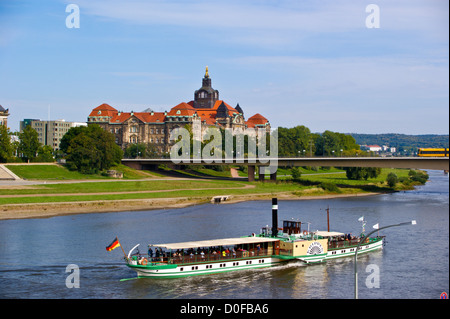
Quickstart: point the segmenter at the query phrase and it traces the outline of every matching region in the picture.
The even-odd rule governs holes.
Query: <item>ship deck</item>
[[[164,248],[170,250],[185,249],[189,249],[205,247],[225,246],[229,246],[247,244],[253,244],[271,242],[279,241],[279,238],[261,237],[256,236],[254,237],[248,237],[230,238],[207,240],[198,241],[182,242],[178,243],[152,244],[148,246],[155,247]]]

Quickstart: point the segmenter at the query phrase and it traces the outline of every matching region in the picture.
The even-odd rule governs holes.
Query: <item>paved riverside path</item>
[[[0,180],[19,180],[20,178],[3,165],[1,163],[0,165]]]

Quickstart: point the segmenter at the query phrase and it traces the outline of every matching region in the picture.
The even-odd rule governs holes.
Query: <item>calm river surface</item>
[[[179,209],[76,215],[43,219],[9,220],[0,221],[0,298],[193,298],[230,299],[353,298],[353,258],[344,258],[317,265],[305,266],[301,262],[265,269],[233,272],[224,274],[174,279],[144,279],[121,281],[119,279],[136,277],[135,273],[124,265],[120,247],[109,253],[104,249],[117,235],[126,252],[139,242],[144,253],[147,243],[160,243],[234,237],[259,232],[260,226],[271,225],[271,201],[250,201],[245,203],[216,205],[209,204]],[[329,204],[331,230],[357,234],[362,230],[358,220],[363,214],[367,222],[366,231],[372,230],[372,225],[378,223],[382,226],[413,220],[418,221],[416,226],[393,227],[382,231],[381,235],[386,235],[387,243],[384,249],[358,258],[359,298],[403,298],[438,299],[442,292],[449,292],[449,178],[440,171],[429,171],[431,181],[413,191],[384,195],[325,200],[291,201],[279,201],[279,220],[294,218],[310,223],[310,230],[326,230],[326,208]],[[66,267],[70,264],[78,265],[80,272],[80,288],[66,288]],[[372,272],[365,272],[368,264],[379,268],[379,288],[368,288],[366,282]]]

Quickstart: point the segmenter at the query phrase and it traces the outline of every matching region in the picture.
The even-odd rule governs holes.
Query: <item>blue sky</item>
[[[219,90],[221,98],[234,107],[239,102],[247,118],[258,112],[269,119],[273,127],[305,125],[313,132],[331,131],[365,133],[449,134],[449,9],[447,0],[398,0],[380,1],[342,0],[329,1],[273,0],[221,1],[217,0],[179,1],[111,0],[58,0],[24,1],[0,0],[0,105],[10,109],[9,127],[14,131],[19,129],[19,121],[25,118],[62,119],[69,121],[85,121],[91,110],[104,102],[122,111],[141,111],[149,107],[156,111],[168,110],[179,103],[192,100],[194,91],[200,87],[204,69],[208,64],[213,87]],[[66,6],[71,3],[78,5],[80,12],[80,28],[66,28]],[[380,28],[366,28],[366,6],[375,3],[380,9]]]

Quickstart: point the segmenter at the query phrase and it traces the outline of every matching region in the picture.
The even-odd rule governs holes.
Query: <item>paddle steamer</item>
[[[275,197],[272,201],[272,227],[267,226],[262,228],[259,234],[254,234],[244,237],[173,243],[152,244],[148,245],[148,253],[144,255],[134,251],[138,248],[139,244],[132,248],[125,257],[127,266],[136,271],[138,277],[182,277],[195,275],[212,274],[245,269],[261,268],[277,265],[295,260],[307,263],[319,263],[331,259],[349,256],[353,256],[361,239],[364,239],[358,250],[359,254],[383,248],[383,236],[365,238],[363,233],[357,237],[353,237],[348,234],[336,232],[324,231],[310,232],[302,229],[302,223],[298,221],[283,221],[283,227],[278,229],[278,208],[277,201]]]

